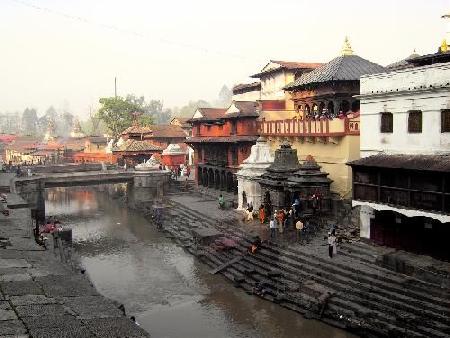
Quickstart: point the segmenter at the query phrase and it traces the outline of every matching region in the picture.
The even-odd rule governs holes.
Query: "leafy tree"
[[[142,125],[146,125],[154,123],[161,124],[168,123],[172,114],[171,109],[163,109],[163,102],[160,100],[151,100],[148,102],[146,102],[144,96],[136,97],[135,95],[129,94],[126,98],[127,101],[137,105],[141,107],[141,112],[143,113],[140,117],[140,122]]]
[[[56,123],[58,120],[58,114],[54,107],[50,106],[42,117],[38,119],[38,133],[40,134],[44,134],[48,129],[49,124],[52,123],[56,125]]]
[[[26,108],[23,113],[22,116],[21,126],[22,132],[26,135],[35,136],[37,131],[37,126],[38,120],[37,113],[36,109],[30,108]]]
[[[123,130],[131,126],[133,122],[133,117],[132,113],[137,112],[142,112],[142,108],[139,104],[131,102],[119,96],[115,97],[100,98],[99,103],[100,101],[101,106],[96,116],[103,121],[106,125],[111,133],[113,137],[117,138]]]
[[[174,116],[180,117],[191,118],[197,109],[197,108],[201,107],[203,108],[207,107],[211,107],[210,103],[204,100],[198,100],[196,101],[191,101],[186,105],[180,108],[175,108],[174,111]]]
[[[218,98],[217,105],[221,107],[227,107],[231,104],[232,98],[232,91],[225,85],[223,85],[218,95]]]

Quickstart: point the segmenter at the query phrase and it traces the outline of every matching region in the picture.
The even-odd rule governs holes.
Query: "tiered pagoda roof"
[[[310,72],[302,74],[297,80],[285,87],[286,90],[302,89],[303,88],[315,86],[325,83],[337,81],[359,81],[360,77],[364,75],[384,72],[387,70],[382,66],[369,61],[357,55],[354,55],[347,38],[346,38],[342,51],[342,55],[335,58]]]

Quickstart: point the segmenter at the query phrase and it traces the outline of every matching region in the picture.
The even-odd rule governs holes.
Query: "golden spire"
[[[444,38],[440,47],[440,51],[441,53],[446,52],[448,51],[449,47],[447,44],[446,38],[445,40]]]
[[[347,36],[346,35],[344,42],[341,52],[341,54],[342,56],[353,55],[353,51],[351,47],[350,43]]]

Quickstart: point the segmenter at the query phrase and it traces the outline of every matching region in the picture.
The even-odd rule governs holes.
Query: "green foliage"
[[[101,106],[96,116],[103,121],[106,125],[114,138],[118,137],[122,131],[131,126],[133,122],[133,117],[132,113],[138,112],[142,112],[142,108],[139,104],[129,101],[121,97],[110,97],[106,98],[100,98],[99,103],[100,101]]]
[[[23,113],[22,115],[21,128],[24,135],[36,136],[38,119],[36,109],[32,109],[26,108]]]
[[[162,100],[151,100],[148,102],[146,102],[144,96],[136,97],[135,95],[129,94],[126,98],[127,101],[131,103],[136,104],[140,107],[143,114],[140,118],[141,125],[148,125],[153,123],[158,124],[164,124],[169,122],[172,112],[170,109],[164,109]]]
[[[175,108],[174,111],[174,116],[180,117],[191,118],[195,112],[199,107],[203,108],[207,107],[211,107],[210,103],[204,100],[199,100],[195,101],[191,101],[186,105],[180,108]]]

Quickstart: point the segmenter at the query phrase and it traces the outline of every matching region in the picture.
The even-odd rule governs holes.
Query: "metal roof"
[[[307,85],[317,84],[335,81],[358,81],[362,75],[385,72],[387,71],[383,66],[373,63],[357,55],[343,55],[335,58],[326,64],[323,65],[310,72],[305,73],[292,83],[284,88],[288,90],[303,87]]]
[[[423,171],[446,172],[450,172],[450,154],[446,155],[391,155],[381,154],[379,155],[375,155],[359,159],[348,163],[348,165],[358,167],[373,167],[393,169],[418,170]]]

